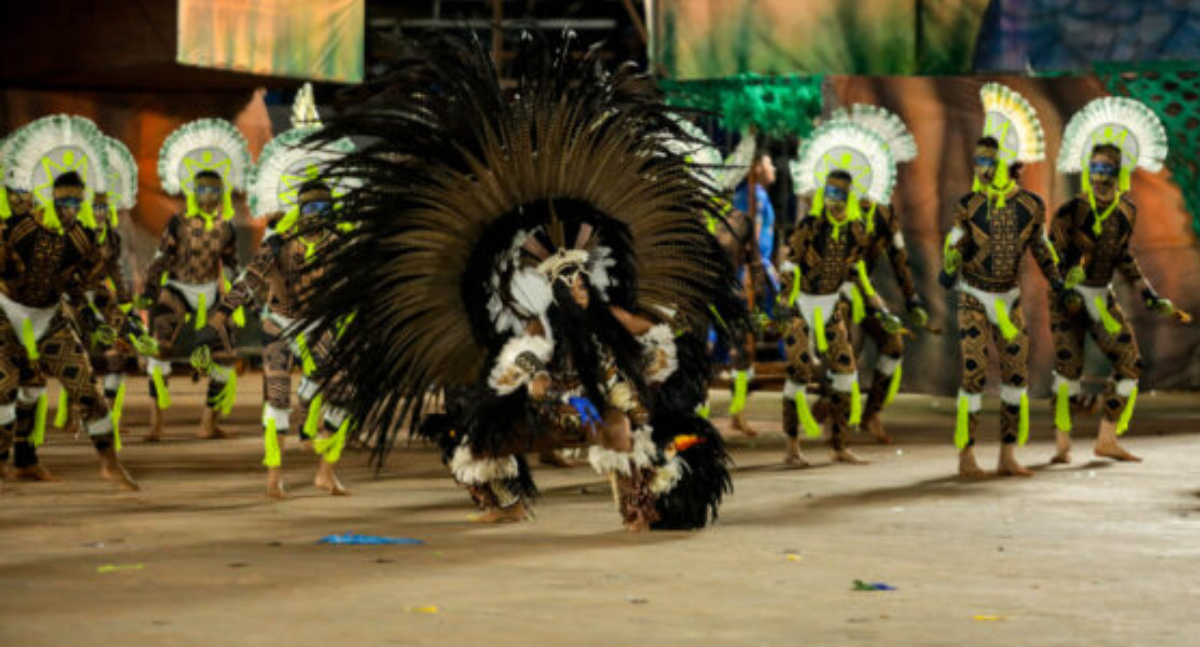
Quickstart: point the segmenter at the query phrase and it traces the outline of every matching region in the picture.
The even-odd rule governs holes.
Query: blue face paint
[[[78,198],[62,198],[53,200],[56,211],[61,211],[69,209],[80,210],[83,204],[83,200]]]
[[[824,197],[826,201],[841,202],[846,202],[849,196],[847,191],[837,186],[827,184],[824,188]]]
[[[322,215],[332,211],[332,202],[323,200],[315,200],[304,203],[300,207],[300,215],[305,216]]]
[[[1089,173],[1094,176],[1110,177],[1114,177],[1118,174],[1119,170],[1117,166],[1108,162],[1091,162],[1089,165]]]
[[[974,162],[976,167],[982,167],[993,168],[998,166],[998,161],[995,157],[979,156],[974,156]]]
[[[196,188],[195,192],[198,197],[215,197],[220,195],[221,191],[219,187],[208,185],[203,185]]]

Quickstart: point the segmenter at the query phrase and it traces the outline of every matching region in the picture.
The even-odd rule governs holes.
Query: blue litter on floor
[[[424,541],[419,539],[403,537],[386,537],[348,533],[330,535],[319,539],[316,543],[339,545],[425,545]]]
[[[899,589],[883,582],[874,582],[870,583],[859,580],[854,580],[852,589],[856,591],[895,591]]]

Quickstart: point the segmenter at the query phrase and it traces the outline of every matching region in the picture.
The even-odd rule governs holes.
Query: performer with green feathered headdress
[[[238,265],[232,192],[244,191],[252,163],[246,141],[233,125],[224,120],[207,118],[184,124],[167,138],[159,153],[158,175],[166,194],[185,196],[186,211],[171,218],[164,231],[156,255],[147,270],[139,305],[151,308],[151,326],[160,354],[148,362],[150,389],[157,405],[152,408],[152,427],[145,440],[161,439],[164,410],[171,405],[167,384],[171,369],[170,355],[185,324],[197,330],[203,328],[222,291],[228,289],[229,281],[236,275]],[[205,365],[210,381],[199,436],[203,438],[223,437],[216,418],[230,411],[237,389],[232,349],[227,346],[215,362]]]
[[[54,481],[58,480],[40,462],[34,440],[44,438],[48,405],[46,392],[47,378],[27,358],[18,354],[20,381],[17,399],[17,424],[23,432],[16,435],[12,451],[0,452],[0,465],[6,465],[12,454],[15,476],[23,480],[42,481]],[[11,215],[27,215],[33,212],[32,192],[15,188],[15,174],[11,174],[7,160],[11,145],[15,141],[18,130],[0,142],[0,172],[4,181],[0,189],[0,221],[7,221]],[[26,420],[36,421],[27,430]]]
[[[886,141],[874,131],[846,120],[833,120],[818,127],[804,143],[791,170],[798,194],[811,197],[809,216],[799,221],[789,238],[785,263],[780,267],[781,285],[777,315],[782,313],[788,365],[782,405],[784,431],[788,438],[784,464],[800,468],[809,465],[800,450],[799,433],[801,429],[811,438],[822,434],[807,401],[809,383],[828,380],[817,405],[829,416],[830,442],[835,462],[865,464],[847,445],[847,435],[861,423],[862,410],[857,368],[844,309],[839,307],[843,291],[851,282],[864,299],[865,314],[890,333],[898,332],[902,325],[886,308],[872,287],[864,260],[870,239],[862,206],[868,205],[868,215],[875,216],[871,204],[887,203],[895,177],[895,163]],[[818,362],[824,369],[823,376],[815,372]]]
[[[871,381],[864,395],[862,425],[878,442],[889,443],[890,438],[883,426],[881,412],[897,394],[902,380],[902,361],[905,347],[903,330],[887,331],[878,318],[866,316],[865,299],[853,282],[847,282],[842,288],[842,318],[852,330],[857,326],[866,338],[876,343],[877,359]],[[859,206],[868,240],[863,260],[868,276],[872,276],[884,257],[888,260],[903,297],[906,311],[916,327],[928,329],[928,315],[918,294],[908,263],[908,252],[897,212],[891,202],[875,202],[862,195]],[[918,150],[914,138],[900,117],[881,107],[863,103],[835,110],[829,121],[846,121],[871,130],[883,139],[895,165],[915,160]],[[826,412],[814,408],[814,417],[821,421]]]
[[[1051,462],[1068,463],[1073,413],[1089,408],[1081,386],[1085,340],[1089,334],[1113,364],[1113,373],[1101,398],[1102,417],[1094,452],[1099,456],[1125,461],[1141,460],[1120,446],[1117,438],[1127,430],[1133,411],[1142,364],[1131,322],[1120,307],[1112,287],[1113,276],[1118,272],[1134,285],[1148,309],[1186,323],[1191,317],[1175,309],[1171,301],[1158,295],[1143,274],[1129,247],[1138,210],[1130,195],[1130,179],[1135,167],[1156,173],[1168,154],[1167,133],[1155,113],[1138,101],[1118,96],[1093,100],[1071,118],[1065,130],[1057,164],[1060,173],[1081,173],[1081,192],[1058,209],[1051,224],[1051,237],[1070,291],[1067,300],[1051,302],[1051,322],[1056,353],[1054,389],[1057,451]]]
[[[1016,445],[1025,443],[1029,431],[1028,370],[1029,338],[1025,328],[1019,283],[1025,251],[1031,252],[1057,298],[1062,298],[1065,292],[1045,230],[1044,201],[1017,185],[1020,164],[1042,160],[1046,154],[1042,129],[1033,108],[1021,95],[999,84],[989,83],[980,91],[986,119],[983,137],[977,141],[974,156],[975,172],[972,191],[958,201],[953,226],[945,239],[943,269],[939,278],[943,286],[955,292],[962,364],[954,441],[960,452],[959,473],[970,478],[984,476],[976,461],[974,448],[988,365],[988,345],[995,344],[1001,368],[1001,450],[997,473],[1010,476],[1029,476],[1033,473],[1020,465],[1015,454]]]
[[[348,494],[334,472],[352,422],[336,399],[327,400],[315,380],[316,371],[328,362],[333,332],[314,337],[308,329],[294,329],[303,292],[320,276],[322,254],[339,241],[340,233],[335,227],[325,227],[334,217],[335,198],[343,193],[338,184],[324,178],[326,169],[341,156],[353,150],[353,144],[346,138],[318,145],[308,142],[320,128],[310,86],[306,85],[299,92],[293,110],[293,129],[274,137],[264,148],[251,175],[249,195],[252,216],[272,222],[257,254],[223,298],[206,327],[197,335],[197,344],[211,345],[229,333],[226,325],[240,309],[263,302],[262,316],[265,465],[268,469],[268,496],[281,499],[285,496],[281,467],[281,445],[291,424],[291,370],[298,363],[303,374],[298,390],[299,401],[308,413],[298,436],[321,456],[315,483],[335,495]]]
[[[44,434],[45,406],[41,386],[29,386],[39,373],[58,380],[70,400],[82,409],[83,426],[101,459],[102,475],[125,489],[138,489],[117,458],[121,442],[91,369],[90,362],[64,308],[68,302],[77,306],[86,302],[86,292],[94,287],[103,260],[91,231],[94,227],[93,194],[105,191],[100,133],[88,119],[56,114],[30,123],[14,135],[4,163],[13,189],[31,195],[34,211],[13,214],[5,221],[0,246],[0,308],[5,316],[0,320],[0,451],[6,451],[17,437],[17,466],[38,469],[35,453],[22,454],[21,447],[36,448]],[[77,311],[83,317],[94,316],[88,308]]]
[[[94,369],[101,375],[104,393],[112,412],[113,424],[119,427],[125,396],[124,370],[132,351],[152,358],[157,354],[157,346],[133,308],[132,284],[122,259],[122,238],[119,231],[120,216],[135,207],[138,190],[138,175],[137,164],[128,148],[118,140],[102,135],[100,139],[100,151],[103,161],[102,171],[106,179],[106,190],[94,195],[94,226],[92,231],[101,255],[100,274],[95,278],[96,288],[87,293],[87,302],[78,306],[92,310],[91,316],[78,318],[83,338],[90,352]]]

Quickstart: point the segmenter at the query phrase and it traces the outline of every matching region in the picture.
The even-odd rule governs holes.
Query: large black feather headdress
[[[554,48],[526,37],[516,58],[517,84],[509,93],[502,88],[486,50],[476,41],[438,34],[418,40],[371,100],[328,124],[320,139],[352,138],[360,145],[332,173],[351,175],[362,185],[343,199],[341,220],[354,226],[324,258],[324,272],[307,301],[307,319],[330,327],[338,316],[355,313],[339,335],[331,370],[344,376],[353,415],[395,419],[399,406],[416,406],[433,389],[476,383],[485,377],[487,362],[507,339],[544,309],[551,282],[565,273],[584,271],[605,300],[646,317],[693,327],[707,326],[712,303],[733,293],[730,269],[703,223],[713,211],[713,191],[666,142],[686,137],[652,81],[629,66],[606,72],[593,51],[579,51],[569,34]]]

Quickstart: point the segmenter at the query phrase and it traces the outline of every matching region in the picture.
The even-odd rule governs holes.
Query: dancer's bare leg
[[[965,478],[974,479],[986,478],[987,474],[984,470],[979,467],[975,453],[975,449],[973,445],[969,445],[960,451],[959,460],[959,475]]]
[[[1000,455],[997,468],[997,475],[1002,476],[1032,477],[1034,473],[1020,464],[1015,455],[1016,443],[1012,442],[1002,443]]]
[[[522,502],[519,501],[514,504],[507,507],[493,506],[488,506],[480,513],[472,516],[471,520],[478,523],[498,524],[503,523],[512,523],[524,521],[528,519],[528,511]]]
[[[336,473],[334,463],[329,462],[325,457],[319,457],[319,461],[314,480],[315,486],[328,492],[334,496],[345,496],[351,493],[340,481]]]
[[[151,402],[150,409],[150,428],[146,434],[141,438],[146,442],[158,442],[162,440],[164,429],[164,412],[153,402]]]
[[[18,468],[13,468],[11,473],[14,480],[20,480],[38,482],[59,482],[59,479],[51,474],[48,469],[39,464],[30,466]]]
[[[731,421],[731,425],[733,429],[738,431],[748,437],[758,437],[758,432],[754,429],[746,418],[744,413],[739,413],[732,416]]]
[[[1062,431],[1056,431],[1056,452],[1049,462],[1052,464],[1069,464],[1071,461],[1070,448],[1071,450],[1071,442],[1069,434]]]
[[[892,439],[885,429],[880,414],[876,413],[869,416],[864,419],[862,425],[875,440],[877,443],[886,445],[892,443]]]
[[[811,465],[809,461],[803,453],[801,449],[799,438],[789,436],[786,441],[784,464],[789,467],[796,468],[806,468]]]
[[[786,439],[784,465],[793,468],[804,468],[809,467],[810,463],[802,452],[799,437],[799,418],[794,401],[785,397],[782,402],[782,414],[783,428]]]
[[[203,413],[197,437],[201,439],[224,439],[229,437],[226,432],[218,426],[217,421],[218,416],[216,410],[210,407],[206,407]]]
[[[126,491],[137,491],[141,488],[131,477],[119,461],[113,446],[109,444],[103,449],[97,448],[97,452],[101,460],[101,476]]]
[[[626,530],[632,533],[647,532],[650,528],[653,511],[643,509],[644,502],[643,497],[647,491],[640,468],[632,464],[632,455],[630,467],[631,476],[627,477],[618,475],[617,482],[621,511]],[[615,408],[609,408],[604,411],[598,431],[600,445],[606,449],[619,452],[631,453],[635,447],[631,422],[625,413]]]
[[[282,466],[277,467],[268,467],[268,474],[266,496],[271,499],[282,500],[286,498],[286,491],[282,473]],[[286,434],[277,433],[278,441],[281,457],[285,444]]]
[[[1142,458],[1127,451],[1118,443],[1116,431],[1117,423],[1102,417],[1100,424],[1098,436],[1094,448],[1094,454],[1099,457],[1109,458],[1124,462],[1142,462]]]
[[[835,463],[853,465],[868,465],[871,461],[865,459],[859,456],[847,447],[836,449],[831,450],[831,458]]]

